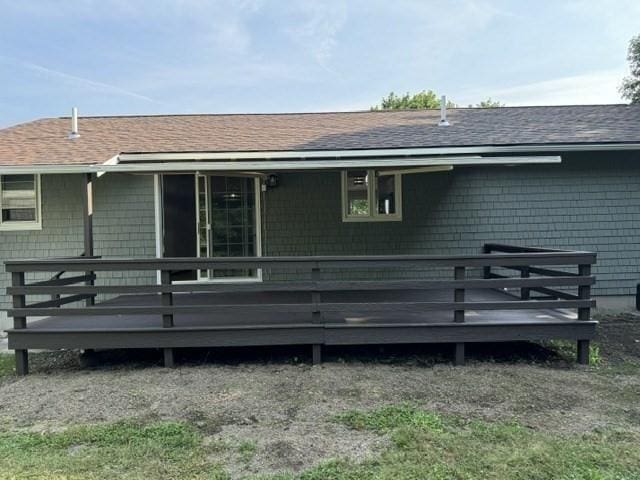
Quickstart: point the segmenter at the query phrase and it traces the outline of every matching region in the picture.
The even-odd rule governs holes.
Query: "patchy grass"
[[[5,354],[0,354],[0,379],[6,377],[11,376],[15,374],[15,360],[13,355]]]
[[[573,363],[576,361],[577,351],[577,346],[575,341],[559,340],[549,340],[543,342],[543,345],[556,353],[560,358],[569,363]],[[602,362],[602,357],[600,351],[600,347],[596,342],[591,342],[589,352],[589,365],[595,367],[601,366]]]
[[[160,422],[143,425],[128,422],[107,425],[74,427],[62,432],[46,433],[22,433],[10,432],[0,433],[0,478],[53,478],[76,479],[149,478],[194,478],[223,479],[227,476],[220,467],[205,460],[207,452],[196,429],[186,423]]]
[[[439,432],[442,432],[444,427],[441,417],[429,412],[418,410],[408,405],[392,406],[383,407],[369,412],[352,411],[336,416],[335,420],[357,430],[370,430],[382,433],[401,427],[410,427]]]
[[[257,449],[257,445],[255,441],[249,440],[244,440],[237,446],[237,450],[241,457],[244,462],[248,462],[252,460],[256,453]]]
[[[586,479],[640,479],[640,434],[609,431],[570,436],[538,432],[514,423],[492,423],[481,421],[465,421],[459,418],[445,417],[407,406],[381,408],[368,412],[352,412],[339,416],[338,420],[353,428],[364,428],[379,432],[388,432],[395,447],[377,459],[358,465],[337,461],[327,463],[300,476],[302,480],[359,479],[476,479]]]
[[[640,479],[640,433],[602,431],[570,436],[536,431],[514,423],[502,422],[468,421],[459,417],[443,416],[404,404],[387,406],[369,411],[354,411],[339,415],[333,420],[355,429],[372,431],[391,438],[391,448],[379,456],[358,464],[333,458],[310,470],[297,474],[263,475],[246,478],[276,480],[335,480],[472,479],[505,480],[532,479],[589,480]],[[208,446],[202,431],[188,423],[172,422],[155,422],[144,425],[128,422],[74,428],[61,432],[36,433],[14,432],[0,433],[0,478],[108,479],[179,478],[226,480],[229,476],[218,462],[224,452],[230,448],[249,459],[256,453],[256,443],[247,441],[231,446],[216,443]]]

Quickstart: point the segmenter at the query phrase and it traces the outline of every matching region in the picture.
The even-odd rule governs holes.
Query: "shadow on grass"
[[[404,344],[398,345],[329,346],[323,347],[323,363],[351,363],[398,364],[428,366],[451,363],[453,359],[453,344]],[[176,366],[182,367],[198,365],[283,364],[311,364],[311,346],[250,347],[198,348],[174,349]],[[551,346],[528,342],[502,342],[490,343],[466,344],[467,362],[515,363],[541,363],[553,366],[565,367],[570,364],[566,356]],[[129,349],[86,352],[79,357],[78,367],[95,369],[138,368],[162,365],[162,352],[158,349]]]

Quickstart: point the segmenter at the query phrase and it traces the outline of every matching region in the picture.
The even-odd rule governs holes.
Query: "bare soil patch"
[[[348,429],[333,421],[336,415],[351,410],[368,410],[391,404],[410,403],[434,412],[488,420],[514,420],[535,430],[559,433],[578,433],[607,428],[640,431],[640,322],[636,317],[603,318],[598,341],[602,366],[582,368],[552,348],[528,343],[474,345],[469,350],[469,364],[463,368],[450,365],[451,346],[407,346],[327,349],[323,365],[311,367],[308,348],[251,349],[179,352],[177,369],[170,370],[159,367],[159,351],[98,352],[86,357],[73,352],[34,354],[32,374],[24,378],[6,377],[0,381],[0,430],[55,430],[78,424],[90,424],[130,419],[184,420],[201,429],[210,442],[237,446],[221,450],[219,459],[235,477],[258,472],[301,471],[329,458],[343,457],[357,462],[386,448],[386,438],[371,432]]]

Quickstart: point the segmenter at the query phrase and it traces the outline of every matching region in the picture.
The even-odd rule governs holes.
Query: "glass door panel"
[[[257,255],[256,208],[256,194],[255,179],[244,177],[214,176],[198,176],[199,195],[198,202],[201,222],[206,220],[206,228],[199,227],[199,251],[201,257],[205,255],[213,257],[251,257]],[[259,275],[255,269],[213,269],[208,271],[200,271],[200,278],[210,279],[255,278]],[[202,191],[207,192],[201,196]]]

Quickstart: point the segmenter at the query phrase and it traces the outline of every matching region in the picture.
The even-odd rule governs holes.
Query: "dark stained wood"
[[[313,365],[319,365],[322,361],[322,345],[320,344],[313,344],[312,347],[312,361]]]
[[[16,373],[19,376],[23,376],[29,374],[28,349],[15,349],[15,353]]]
[[[79,294],[66,297],[61,297],[57,295],[53,300],[43,301],[27,305],[26,308],[39,308],[58,307],[90,298],[94,298],[94,295],[88,294]]]
[[[65,349],[160,348],[246,346],[287,345],[357,345],[372,344],[490,342],[560,339],[573,340],[594,338],[597,325],[595,321],[581,322],[551,323],[542,321],[537,323],[487,324],[456,323],[442,324],[387,324],[363,326],[342,324],[249,326],[202,327],[165,329],[161,327],[149,328],[74,330],[48,329],[34,329],[14,330],[9,332],[9,348]]]
[[[95,274],[89,274],[85,275],[80,275],[62,278],[58,277],[48,280],[37,282],[21,287],[12,287],[8,289],[8,293],[24,293],[31,292],[35,294],[38,293],[37,289],[40,288],[45,289],[40,293],[58,293],[59,291],[58,287],[77,284],[78,283],[92,281],[96,279]],[[92,286],[83,286],[87,289],[96,288]],[[85,293],[83,292],[69,292],[72,293]],[[86,293],[94,293],[89,291]]]
[[[7,272],[20,271],[57,271],[63,269],[67,271],[78,271],[93,270],[97,271],[142,270],[184,270],[202,268],[264,268],[277,269],[306,268],[316,264],[321,268],[361,268],[439,266],[451,266],[480,267],[489,266],[508,267],[534,264],[541,265],[595,264],[595,254],[586,252],[551,252],[545,253],[459,255],[459,256],[418,255],[332,257],[236,257],[214,258],[173,258],[151,259],[105,259],[95,260],[79,258],[74,259],[10,260],[4,262]]]
[[[461,305],[465,300],[465,288],[454,288],[454,302]],[[454,321],[459,323],[464,322],[465,318],[465,312],[464,308],[458,308],[454,310]],[[454,277],[456,281],[463,281],[465,278],[465,267],[454,267]]]
[[[326,257],[287,257],[116,259],[88,258],[32,260],[9,260],[5,268],[12,273],[13,283],[7,292],[13,296],[13,307],[7,313],[14,318],[14,329],[9,330],[9,347],[16,349],[21,371],[27,371],[27,348],[161,348],[166,366],[174,366],[173,348],[185,347],[311,344],[314,363],[320,362],[322,345],[451,342],[456,344],[456,363],[463,363],[465,343],[483,341],[535,340],[558,338],[587,341],[594,336],[597,323],[589,320],[594,301],[590,297],[590,286],[596,282],[589,267],[596,259],[593,253],[487,244],[483,254],[455,256],[423,255]],[[197,283],[192,285],[171,283],[172,271],[197,271],[205,268],[248,268],[268,271],[291,270],[306,272],[311,280],[236,284]],[[355,269],[359,275],[368,268],[420,271],[450,266],[453,276],[446,280],[331,280],[322,278],[322,269],[341,271]],[[94,272],[131,271],[160,271],[160,285],[93,285]],[[49,271],[91,272],[87,274],[24,285],[25,272],[45,272]],[[101,294],[121,295],[94,305],[70,308],[63,305]],[[26,305],[26,296],[51,294],[54,299]],[[492,272],[491,266],[519,272],[513,277]],[[564,268],[568,265],[578,266],[578,274],[541,266]],[[27,316],[48,317],[25,327]],[[483,278],[471,278],[478,267],[483,269]],[[564,309],[577,309],[578,316],[567,315]],[[530,292],[543,293],[545,297],[531,297]],[[567,292],[571,288],[578,288],[578,295]]]
[[[353,312],[357,313],[394,311],[415,312],[438,310],[532,310],[563,308],[590,308],[595,306],[595,301],[590,299],[580,300],[537,300],[521,301],[513,300],[478,302],[424,302],[420,301],[404,302],[342,303],[294,304],[283,303],[271,304],[231,304],[199,305],[149,306],[105,306],[99,305],[89,308],[35,308],[27,307],[19,309],[9,309],[6,314],[11,317],[42,316],[74,316],[135,315],[145,314],[150,315],[167,315],[179,313],[225,313],[247,314],[263,312],[306,312],[310,313],[317,309],[323,312]]]
[[[164,328],[168,328],[173,327],[173,296],[171,292],[163,292],[161,295],[161,305],[166,309],[166,313],[162,313],[162,323]],[[161,284],[164,286],[171,284],[171,277],[170,272],[166,271],[161,271]]]
[[[71,285],[84,281],[85,276],[60,279],[61,283],[53,283],[43,286],[34,283],[24,287],[7,287],[7,294],[59,294],[63,295],[78,294],[119,294],[201,292],[223,293],[228,292],[262,292],[295,291],[318,291],[323,292],[353,290],[424,290],[450,288],[472,289],[477,288],[489,288],[493,289],[552,286],[568,286],[591,285],[595,284],[595,276],[583,276],[513,278],[491,273],[495,278],[483,279],[468,279],[459,281],[435,280],[405,280],[373,281],[343,281],[329,280],[317,282],[305,281],[274,281],[243,284],[238,283],[226,284],[209,283],[195,284],[96,286]]]
[[[95,174],[89,173],[84,175],[83,200],[84,250],[84,255],[88,257],[93,257],[94,251],[93,226],[93,189],[94,181],[96,177]],[[94,305],[95,301],[95,296],[87,296],[85,298],[87,307]],[[91,287],[94,283],[94,279],[86,279],[86,284]],[[93,272],[87,271],[85,275],[91,276]]]
[[[530,293],[531,289],[527,287],[521,287],[521,291],[520,298],[523,300],[529,300],[530,298]],[[523,267],[520,273],[521,273],[521,277],[522,279],[526,279],[530,277],[530,271],[529,267]]]
[[[590,292],[591,290],[589,285],[580,285],[578,288],[578,297],[581,299],[586,299],[590,298]],[[590,307],[583,307],[578,309],[578,319],[581,321],[588,321],[590,318]],[[591,273],[591,264],[580,264],[578,273],[582,276],[589,276]]]
[[[589,365],[590,347],[590,341],[585,339],[577,340],[577,363],[584,365]]]
[[[163,348],[163,356],[164,364],[165,368],[173,368],[175,367],[174,358],[174,353],[173,348]]]
[[[28,355],[28,350],[15,348],[15,360],[16,374],[19,376],[27,375],[29,370]],[[22,272],[13,272],[11,276],[12,278],[12,285],[17,287],[25,285],[25,274]],[[26,329],[27,323],[26,316],[15,316],[13,320],[15,330],[18,331]],[[25,295],[13,295],[12,302],[14,308],[23,308],[26,302]]]
[[[457,366],[461,366],[465,364],[465,343],[459,342],[455,344],[455,351],[454,364]]]

